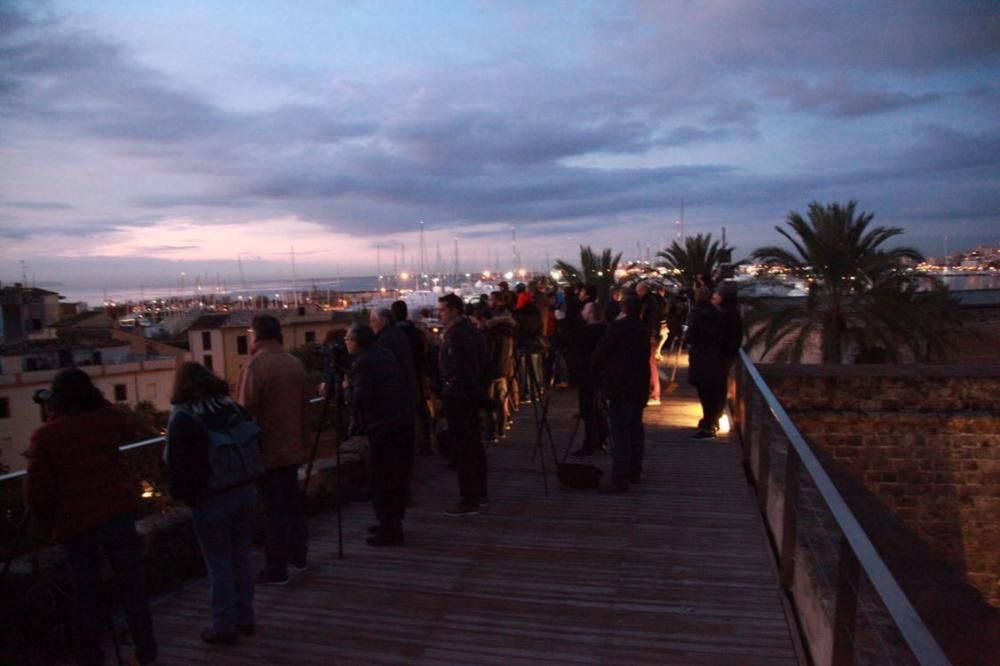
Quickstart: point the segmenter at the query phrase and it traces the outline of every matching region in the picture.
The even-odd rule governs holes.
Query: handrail
[[[123,452],[165,442],[165,436],[161,435],[155,437],[124,444],[119,447],[119,451]],[[22,477],[26,475],[26,470],[18,470],[16,471],[0,475],[0,485],[4,482]],[[315,397],[308,400],[310,405],[320,403],[325,399],[322,397]]]
[[[870,581],[882,600],[900,632],[919,663],[927,665],[944,665],[950,662],[906,596],[849,508],[827,473],[753,363],[744,351],[740,350],[740,358],[749,375],[798,456],[802,465],[809,473],[815,485]]]

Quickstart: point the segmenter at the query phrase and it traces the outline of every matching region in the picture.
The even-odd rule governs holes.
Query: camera
[[[45,405],[52,398],[52,390],[45,388],[33,390],[32,397],[32,401],[39,405]]]

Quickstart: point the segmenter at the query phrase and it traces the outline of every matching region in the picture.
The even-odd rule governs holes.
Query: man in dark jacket
[[[378,524],[370,530],[372,534],[366,541],[371,546],[394,546],[403,544],[402,521],[405,515],[405,497],[413,465],[414,411],[400,408],[409,398],[410,393],[399,361],[389,350],[377,344],[373,331],[365,325],[354,325],[345,338],[349,351],[355,359],[345,384],[354,410],[356,428],[368,437],[372,469],[373,505]]]
[[[604,391],[609,401],[609,415],[611,427],[613,464],[611,485],[600,489],[601,493],[619,493],[627,491],[630,483],[639,483],[644,456],[644,434],[642,415],[648,397],[649,379],[649,337],[639,318],[640,304],[633,294],[623,298],[622,307],[625,316],[610,323],[607,332],[593,354],[592,369],[595,376],[604,378]]]
[[[418,391],[416,421],[418,450],[421,455],[431,455],[431,419],[427,404],[428,386],[428,341],[424,331],[418,329],[408,317],[408,308],[406,302],[402,300],[392,302],[391,310],[397,326],[405,335],[410,344]]]
[[[711,290],[707,287],[696,287],[695,292],[695,301],[689,318],[684,340],[689,346],[689,359],[688,382],[696,388],[702,407],[703,416],[692,439],[713,439],[718,426],[720,369],[721,359],[721,315],[711,302]]]
[[[588,456],[604,446],[606,438],[606,422],[601,412],[597,381],[591,369],[591,361],[593,354],[606,332],[607,326],[602,320],[602,311],[596,302],[590,301],[584,305],[582,314],[585,325],[575,336],[572,348],[572,361],[574,380],[578,387],[578,407],[584,426],[584,441],[580,448],[572,453],[576,456]]]
[[[461,502],[446,511],[446,515],[459,516],[478,514],[487,501],[487,462],[479,425],[479,409],[487,404],[488,389],[491,379],[490,362],[484,337],[463,314],[464,307],[460,298],[452,293],[439,298],[439,318],[445,327],[439,361],[442,388],[441,393],[450,432],[454,445]]]

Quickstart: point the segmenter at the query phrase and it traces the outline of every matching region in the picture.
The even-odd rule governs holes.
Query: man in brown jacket
[[[284,584],[288,582],[287,564],[297,571],[307,571],[307,530],[298,479],[298,467],[305,459],[306,418],[309,392],[305,367],[301,361],[283,348],[280,322],[272,315],[256,315],[251,324],[253,359],[245,366],[240,383],[238,400],[250,413],[261,429],[261,447],[266,471],[259,481],[260,495],[263,501],[266,521],[266,567],[257,574],[257,584]]]

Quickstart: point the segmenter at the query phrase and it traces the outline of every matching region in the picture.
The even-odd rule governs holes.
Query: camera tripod
[[[545,460],[544,440],[547,436],[553,459],[553,465],[558,462],[554,441],[548,419],[549,397],[548,392],[543,390],[531,357],[533,352],[523,349],[517,349],[515,372],[515,382],[527,389],[527,396],[521,395],[522,400],[526,397],[531,402],[536,434],[531,460],[539,459],[543,482],[544,493],[547,497],[549,493]]]
[[[303,501],[305,500],[323,429],[332,403],[334,403],[334,426],[336,438],[336,470],[335,475],[337,491],[336,505],[337,519],[338,549],[338,559],[344,559],[343,548],[342,485],[341,446],[344,441],[342,433],[347,429],[343,427],[346,416],[346,407],[343,394],[343,390],[340,385],[340,376],[336,373],[331,373],[332,381],[327,386],[316,428],[316,434],[311,451],[304,482],[301,492]]]

